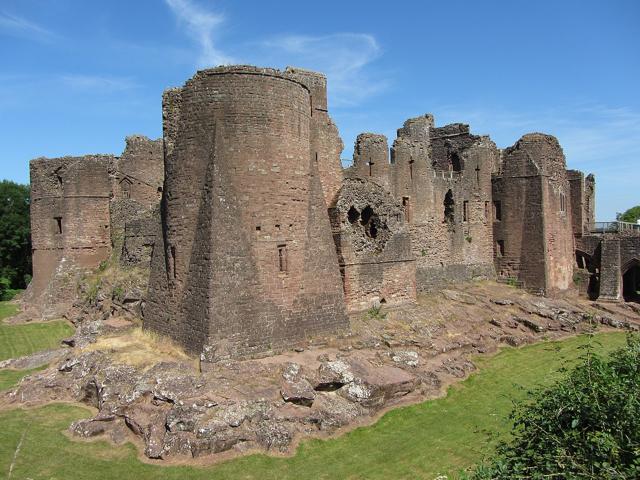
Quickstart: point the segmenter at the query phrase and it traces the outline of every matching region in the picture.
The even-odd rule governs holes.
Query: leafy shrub
[[[113,287],[112,292],[112,298],[115,299],[122,301],[124,298],[125,290],[124,292],[124,287],[121,285],[117,285]]]
[[[506,284],[509,286],[513,287],[517,287],[518,286],[518,282],[516,278],[510,277],[508,279],[507,277]]]
[[[469,478],[478,480],[495,479],[576,479],[620,480],[640,478],[640,336],[630,334],[625,347],[613,353],[609,359],[599,358],[588,345],[580,363],[562,380],[550,388],[532,392],[532,401],[516,404],[511,416],[514,422],[513,435],[511,442],[500,444],[492,461],[478,467]]]
[[[93,306],[96,302],[100,287],[100,281],[96,281],[89,284],[84,296],[85,302],[86,303]]]
[[[369,318],[382,320],[386,318],[386,314],[381,311],[382,310],[382,306],[378,304],[373,306],[367,311],[367,315]]]

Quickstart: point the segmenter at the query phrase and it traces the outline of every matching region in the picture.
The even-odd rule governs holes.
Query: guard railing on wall
[[[595,222],[590,232],[597,234],[630,232],[633,231],[640,233],[640,224],[636,224],[627,222],[617,221],[610,222]]]

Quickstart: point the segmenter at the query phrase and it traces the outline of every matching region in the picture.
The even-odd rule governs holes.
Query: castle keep
[[[343,170],[340,159],[343,144],[328,112],[325,76],[293,67],[283,71],[238,65],[200,71],[180,88],[167,90],[163,97],[163,140],[152,141],[142,137],[129,137],[122,157],[98,155],[31,161],[34,278],[27,297],[42,304],[45,317],[59,313],[73,296],[74,274],[97,266],[116,250],[122,266],[151,265],[144,315],[144,327],[171,337],[205,362],[284,349],[309,338],[348,330],[348,314],[382,304],[391,306],[414,302],[418,293],[473,278],[498,278],[547,296],[565,291],[576,285],[592,298],[631,299],[640,288],[640,231],[617,224],[598,229],[594,221],[595,180],[567,168],[563,151],[555,137],[537,133],[524,135],[514,146],[500,151],[489,137],[472,135],[467,124],[437,127],[431,114],[409,119],[398,131],[390,149],[386,136],[365,132],[356,139],[352,166]]]

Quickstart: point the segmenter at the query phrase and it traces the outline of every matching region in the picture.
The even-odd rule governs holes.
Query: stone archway
[[[622,293],[624,301],[629,302],[636,302],[640,303],[640,260],[636,259],[633,259],[624,266],[622,270]]]

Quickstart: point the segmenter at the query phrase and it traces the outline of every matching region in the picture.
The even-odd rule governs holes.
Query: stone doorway
[[[623,297],[625,302],[635,302],[640,303],[640,261],[634,260],[623,273]]]

